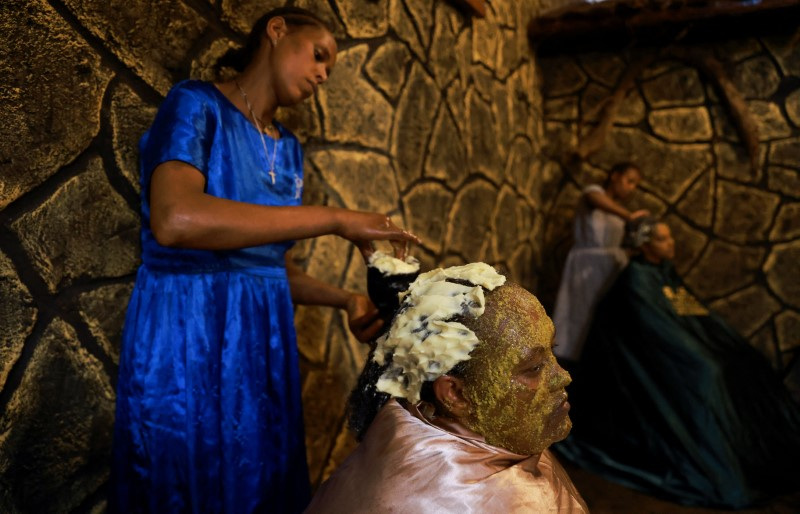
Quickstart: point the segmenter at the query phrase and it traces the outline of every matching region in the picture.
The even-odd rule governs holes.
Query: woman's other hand
[[[369,298],[363,294],[353,293],[347,301],[346,307],[349,329],[358,340],[363,343],[369,343],[379,332],[383,325],[383,321],[379,317],[379,312],[377,308]]]
[[[628,215],[628,221],[632,221],[641,217],[650,215],[649,211],[645,209],[641,209],[636,211],[632,212]]]

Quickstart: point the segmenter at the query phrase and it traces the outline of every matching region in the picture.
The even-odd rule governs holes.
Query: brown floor
[[[658,499],[605,480],[599,476],[579,468],[561,459],[561,462],[589,507],[592,514],[610,513],[665,514],[707,514],[736,512],[742,514],[770,513],[775,514],[800,514],[800,492],[775,499],[768,505],[758,509],[749,509],[736,511],[689,507],[684,506]]]

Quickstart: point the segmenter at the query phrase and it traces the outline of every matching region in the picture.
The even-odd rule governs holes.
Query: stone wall
[[[121,325],[138,261],[138,186],[136,144],[172,83],[188,76],[211,79],[210,64],[233,43],[239,42],[257,16],[280,2],[244,0],[3,0],[0,10],[0,108],[0,326],[0,512],[97,511],[104,509]],[[341,44],[335,73],[316,99],[280,115],[306,145],[306,202],[386,212],[421,236],[424,245],[416,251],[426,267],[483,259],[497,265],[522,284],[535,289],[535,262],[541,253],[540,173],[541,103],[524,25],[537,2],[489,1],[487,19],[474,20],[448,2],[419,0],[296,0],[294,4],[312,8],[330,21]],[[341,314],[328,309],[297,309],[306,409],[308,453],[313,482],[319,483],[353,446],[344,426],[344,401],[367,353],[347,332]],[[310,274],[351,289],[364,290],[364,266],[349,244],[332,236],[299,243],[293,255]],[[781,267],[784,253],[771,260]]]
[[[557,178],[544,184],[545,234],[540,292],[547,306],[552,305],[560,268],[571,241],[571,220],[581,186],[601,181],[614,162],[631,160],[640,164],[645,176],[641,188],[630,204],[632,208],[647,208],[667,221],[676,236],[676,266],[696,295],[706,300],[771,361],[776,369],[786,371],[791,386],[797,387],[800,344],[800,175],[800,46],[797,34],[760,39],[746,38],[687,48],[640,49],[622,52],[556,56],[540,60],[543,84],[547,166],[560,170],[547,174]],[[597,151],[582,159],[576,156],[590,144],[590,135],[609,111],[609,103],[615,95],[624,96]],[[729,107],[726,98],[733,98],[739,109]],[[747,131],[737,130],[737,120]]]

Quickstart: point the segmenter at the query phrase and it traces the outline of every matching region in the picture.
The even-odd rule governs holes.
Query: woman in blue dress
[[[293,304],[318,304],[346,309],[352,332],[361,340],[369,340],[380,327],[377,311],[366,296],[348,292],[309,277],[285,258],[293,240],[329,234],[340,235],[368,253],[372,240],[390,240],[400,248],[417,238],[394,225],[385,215],[319,206],[301,206],[303,159],[298,139],[273,119],[278,107],[296,104],[312,96],[328,76],[335,62],[337,47],[331,33],[314,14],[298,8],[281,8],[266,14],[255,25],[245,47],[238,54],[237,79],[221,83],[182,81],[168,93],[151,127],[140,142],[142,209],[142,261],[127,313],[120,356],[110,510],[128,512],[300,512],[310,497],[304,440]]]

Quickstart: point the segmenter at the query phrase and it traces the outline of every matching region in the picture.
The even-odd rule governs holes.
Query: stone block
[[[422,246],[437,254],[442,251],[443,238],[447,229],[447,216],[450,211],[454,199],[454,195],[437,182],[419,182],[403,197],[404,211],[409,221],[408,229],[422,240]]]
[[[560,97],[546,100],[544,102],[544,112],[546,119],[560,121],[577,121],[579,113],[578,97],[571,94],[571,96]]]
[[[785,110],[794,126],[800,128],[800,88],[796,89],[788,95],[785,100]]]
[[[783,114],[781,113],[780,108],[776,103],[772,102],[757,100],[748,101],[748,106],[751,114],[758,128],[759,141],[765,141],[788,137],[792,134],[792,130]]]
[[[426,154],[426,160],[424,164],[424,176],[444,180],[451,188],[457,188],[470,173],[470,169],[465,147],[462,136],[449,109],[441,108],[434,124],[433,133]]]
[[[795,202],[786,203],[781,206],[769,236],[769,241],[785,241],[800,238],[800,203]]]
[[[504,174],[507,180],[516,185],[518,189],[525,190],[525,186],[534,170],[536,161],[530,141],[524,137],[517,137],[511,143],[508,157]]]
[[[149,128],[157,112],[157,108],[143,102],[130,87],[124,84],[119,84],[112,93],[110,118],[113,146],[116,162],[125,177],[138,192],[139,188],[139,171],[138,162],[139,156],[138,143],[142,136]]]
[[[239,46],[236,42],[226,37],[221,37],[211,41],[198,51],[197,55],[192,59],[190,67],[190,78],[210,82],[230,80],[236,76],[237,72],[231,68],[216,69],[216,61],[231,49]]]
[[[120,346],[127,307],[133,288],[133,282],[101,286],[82,293],[78,299],[78,304],[80,315],[103,350],[115,364],[119,364]]]
[[[705,107],[682,107],[680,108],[659,109],[650,112],[648,120],[654,134],[663,138],[668,141],[689,143],[694,142],[702,142],[710,140],[713,134],[711,123],[708,111]]]
[[[490,104],[484,101],[473,90],[468,93],[467,115],[469,123],[467,152],[471,169],[481,171],[496,183],[501,183],[504,170],[504,161],[501,155],[498,142],[500,141]]]
[[[353,249],[353,245],[348,241],[337,236],[329,235],[316,238],[313,252],[306,271],[311,276],[322,281],[336,286],[340,286],[344,277],[344,273],[347,268],[350,253]]]
[[[294,0],[293,4],[298,7],[304,8],[314,13],[325,22],[326,26],[331,29],[333,35],[338,41],[347,38],[346,29],[342,23],[338,14],[334,12],[333,3],[328,0]],[[285,0],[278,0],[277,6],[287,5]],[[258,5],[261,0],[246,0],[254,2]],[[264,8],[264,13],[269,9]],[[264,6],[263,2],[259,5]],[[276,0],[269,0],[273,2]]]
[[[734,85],[745,98],[766,99],[773,95],[777,90],[781,81],[778,71],[770,58],[765,56],[758,56],[744,61],[736,66],[731,77]]]
[[[139,218],[109,184],[102,169],[102,161],[97,157],[90,159],[85,170],[67,181],[48,198],[18,218],[12,225],[31,261],[52,292],[83,278],[120,277],[134,272],[138,264]]]
[[[397,41],[389,40],[377,48],[365,66],[365,73],[376,85],[382,91],[394,101],[401,91],[406,79],[408,68],[408,64],[411,60],[411,55],[405,45]]]
[[[3,329],[0,333],[0,391],[5,384],[8,374],[21,353],[25,342],[32,331],[37,317],[38,310],[29,291],[20,279],[10,259],[0,249],[0,325]]]
[[[388,29],[388,0],[336,0],[337,9],[345,25],[348,36],[355,39],[366,38],[377,38],[385,35]]]
[[[324,121],[324,133],[327,140],[351,143],[357,143],[368,147],[385,149],[388,145],[393,110],[391,105],[362,75],[361,71],[366,59],[369,48],[365,43],[339,52],[335,71],[324,86],[319,89],[318,96]]]
[[[497,191],[492,184],[482,179],[478,179],[464,186],[457,194],[448,220],[445,249],[456,252],[468,259],[475,259],[485,242],[493,236],[490,232],[492,222],[491,218],[497,197]]]
[[[706,228],[710,227],[712,221],[714,196],[714,175],[712,171],[708,170],[701,175],[698,179],[687,191],[683,198],[679,200],[675,207],[678,213],[698,225]]]
[[[436,83],[444,89],[459,73],[459,59],[457,46],[459,37],[458,30],[452,23],[452,7],[437,1],[434,6],[435,12],[435,18],[433,38],[431,43],[429,65],[433,72]]]
[[[356,210],[387,213],[396,207],[399,193],[390,159],[383,155],[366,151],[334,150],[321,150],[309,154],[309,158],[320,171],[325,182],[341,199],[345,207]]]
[[[317,104],[313,99],[306,99],[308,100],[292,106],[281,107],[276,113],[275,119],[281,123],[293,133],[303,145],[312,139],[321,139],[323,136],[320,116]]]
[[[737,62],[762,52],[763,48],[757,39],[741,37],[736,37],[721,42],[716,45],[716,49],[719,55],[724,56],[726,60],[733,62]]]
[[[392,155],[396,158],[398,183],[400,190],[404,190],[421,175],[424,154],[421,150],[428,142],[440,101],[440,96],[435,84],[431,78],[420,65],[414,63],[409,79],[399,101],[395,115],[393,131]]]
[[[390,24],[399,38],[411,49],[419,60],[426,61],[426,53],[418,31],[414,23],[407,13],[404,4],[403,0],[390,0],[389,8]]]
[[[200,15],[182,2],[154,2],[150,0],[111,0],[107,2],[98,2],[91,0],[63,0],[64,4],[87,30],[102,41],[107,49],[116,55],[118,59],[164,96],[173,84],[180,78],[180,69],[190,56],[197,41],[201,39],[209,28],[208,22]]]
[[[691,68],[679,68],[642,82],[642,90],[645,98],[652,108],[657,109],[668,107],[690,106],[702,104],[705,100],[705,94],[700,77],[697,71]]]
[[[297,341],[300,357],[313,366],[325,365],[328,351],[328,340],[334,309],[330,307],[305,305],[297,305],[295,311],[295,324],[297,332]]]
[[[702,298],[710,298],[724,296],[755,282],[760,270],[765,254],[765,250],[758,247],[733,245],[718,239],[711,239],[698,262],[685,276],[686,282]]]
[[[787,196],[792,196],[796,198],[800,197],[800,174],[797,169],[790,169],[779,167],[768,167],[768,178],[767,183],[770,190],[775,191]]]
[[[754,285],[711,303],[711,307],[721,315],[735,329],[744,336],[749,338],[776,313],[780,312],[781,306],[765,288],[759,285]]]
[[[67,512],[75,510],[108,479],[108,467],[102,464],[110,459],[112,426],[114,417],[114,392],[102,365],[81,346],[73,328],[57,317],[46,329],[37,343],[20,384],[13,393],[0,421],[0,469],[5,487],[14,492],[15,504],[11,512]]]
[[[433,7],[430,1],[426,0],[404,0],[407,10],[411,14],[411,18],[424,48],[429,48],[432,29],[434,21],[433,12]]]
[[[754,183],[759,181],[761,177],[761,166],[754,172],[750,164],[750,159],[748,152],[744,146],[738,144],[734,145],[725,142],[721,142],[714,145],[714,152],[716,155],[718,175],[724,178],[742,182]],[[763,147],[760,150],[760,159],[761,163],[766,153]]]
[[[588,80],[586,73],[580,67],[577,63],[574,58],[566,56],[560,56],[558,57],[548,58],[539,60],[539,64],[542,72],[543,80],[543,93],[545,97],[554,97],[576,93],[584,88]]]
[[[306,374],[302,392],[302,397],[304,409],[306,454],[312,483],[319,483],[322,472],[328,459],[337,434],[342,426],[346,401],[349,391],[348,385],[343,381],[340,370],[312,369]]]
[[[4,77],[0,100],[3,121],[0,126],[0,210],[42,182],[85,150],[99,130],[102,98],[112,73],[84,40],[43,0],[8,0],[3,3],[3,13],[12,15],[0,19],[0,73]]]
[[[772,247],[771,251],[764,265],[763,270],[766,275],[768,284],[774,293],[783,301],[796,309],[800,307],[800,283],[797,279],[800,275],[800,240],[796,240],[786,243],[778,244]]]
[[[644,173],[643,185],[649,190],[671,203],[676,201],[702,171],[708,168],[713,163],[709,145],[703,144],[675,144],[665,143],[637,129],[616,127],[610,132],[606,143],[603,148],[589,158],[589,162],[604,169],[609,169],[618,162],[629,161],[637,162]]]
[[[709,107],[714,128],[715,134],[717,137],[730,142],[740,143],[741,140],[732,120],[730,110],[717,103],[713,103]]]
[[[800,138],[793,138],[789,139],[770,143],[769,161],[771,165],[782,165],[796,169],[799,161],[800,163]]]
[[[627,202],[627,207],[631,210],[636,210],[645,209],[649,211],[651,215],[657,218],[662,217],[667,210],[667,204],[657,196],[643,189],[639,189],[633,193],[631,197]]]
[[[536,262],[534,260],[534,250],[530,244],[525,244],[517,247],[513,254],[508,258],[512,279],[530,291],[535,291],[537,286]]]
[[[578,58],[581,66],[591,79],[610,88],[614,87],[617,83],[622,73],[627,66],[623,59],[619,56],[615,54],[591,52],[583,54]]]
[[[494,129],[498,137],[496,141],[497,154],[504,164],[507,155],[509,143],[513,137],[511,126],[511,113],[510,115],[511,103],[507,87],[503,84],[496,81],[493,88],[491,100],[491,110],[495,123]],[[501,174],[503,169],[500,169]]]
[[[796,350],[800,345],[800,313],[793,310],[784,310],[776,316],[775,321],[778,342],[780,350],[784,352]]]
[[[492,213],[493,234],[495,241],[495,254],[501,259],[506,260],[510,258],[517,246],[518,241],[523,237],[519,230],[519,223],[517,205],[521,200],[509,186],[505,185],[500,190],[494,212]]]
[[[675,257],[674,262],[677,272],[683,276],[688,272],[701,254],[706,246],[708,239],[704,233],[696,229],[679,216],[671,214],[664,219],[665,223],[669,226],[675,240]]]
[[[743,243],[761,242],[767,239],[768,231],[773,222],[774,216],[780,202],[780,197],[772,193],[766,192],[754,187],[750,187],[719,179],[717,183],[716,225],[714,229],[716,233],[732,241]]]

